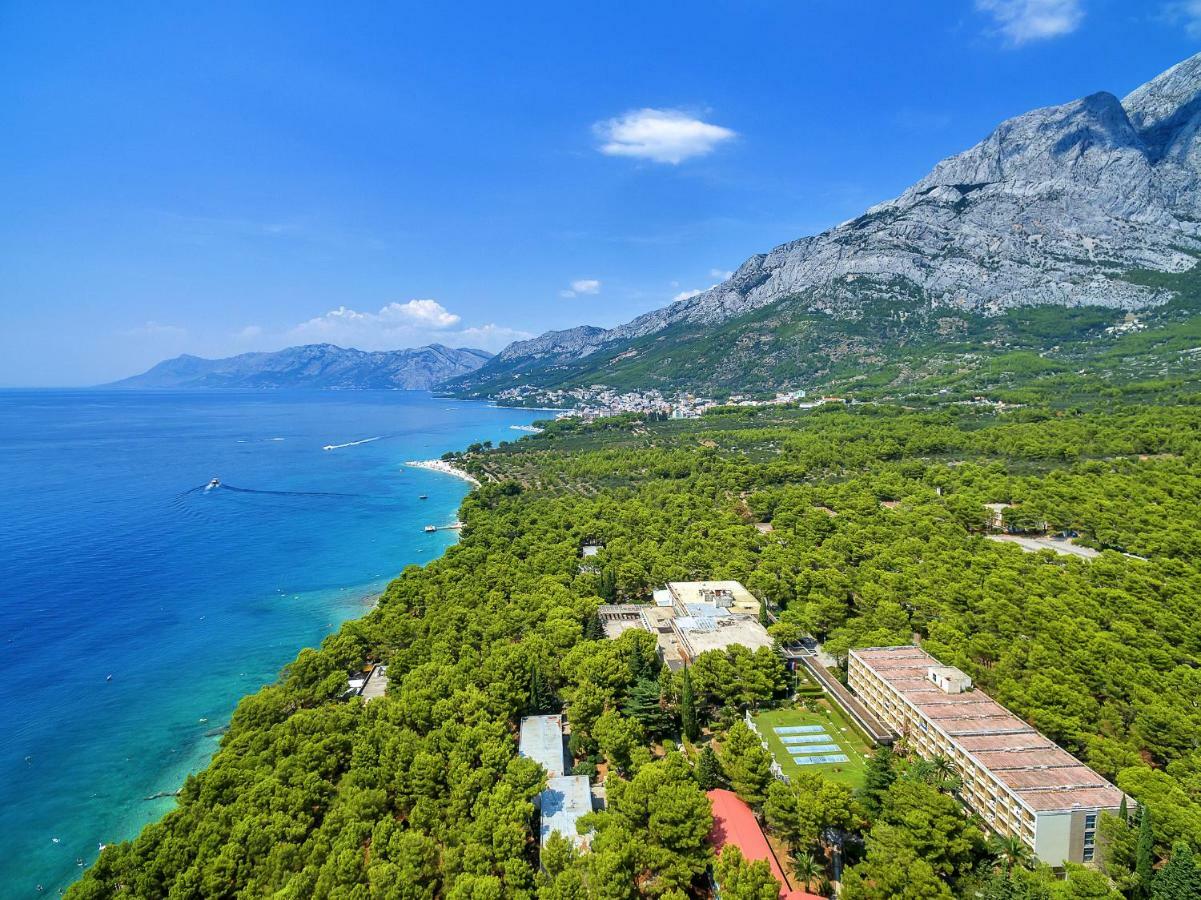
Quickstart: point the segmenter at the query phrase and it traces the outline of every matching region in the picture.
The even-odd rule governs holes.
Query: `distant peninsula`
[[[391,351],[364,351],[326,343],[293,347],[273,352],[253,352],[222,359],[206,359],[186,354],[159,363],[144,373],[102,386],[110,389],[159,390],[283,389],[287,388],[429,390],[448,380],[475,371],[491,358],[492,354],[479,349],[447,347],[439,344]]]

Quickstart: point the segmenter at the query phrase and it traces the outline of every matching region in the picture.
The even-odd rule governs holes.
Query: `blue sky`
[[[221,355],[321,340],[375,349],[439,342],[497,349],[518,336],[584,323],[611,326],[712,283],[756,251],[827,228],[904,189],[941,158],[977,142],[1005,117],[1100,90],[1124,94],[1201,46],[1201,0],[968,0],[542,4],[68,3],[0,2],[0,385],[74,385],[120,378],[180,352]]]

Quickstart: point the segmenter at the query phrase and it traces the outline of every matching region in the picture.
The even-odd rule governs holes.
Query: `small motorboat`
[[[437,532],[437,527],[433,525],[426,525],[423,530],[428,533]]]
[[[428,495],[424,494],[420,495],[418,499],[422,500],[426,500],[428,499]]]
[[[217,477],[213,477],[206,487],[206,490],[211,490],[222,486],[220,481]]]

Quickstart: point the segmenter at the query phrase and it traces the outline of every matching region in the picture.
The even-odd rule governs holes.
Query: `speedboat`
[[[428,533],[437,532],[437,527],[433,525],[426,525],[423,530]]]
[[[424,500],[428,499],[428,495],[424,494],[420,495],[418,499],[423,500]]]
[[[220,487],[221,483],[217,477],[213,477],[206,487],[206,490],[209,490]]]

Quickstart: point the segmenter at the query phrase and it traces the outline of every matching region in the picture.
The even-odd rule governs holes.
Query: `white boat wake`
[[[335,444],[325,445],[322,449],[326,451],[330,451],[364,444],[379,440],[379,436],[340,444]]]

